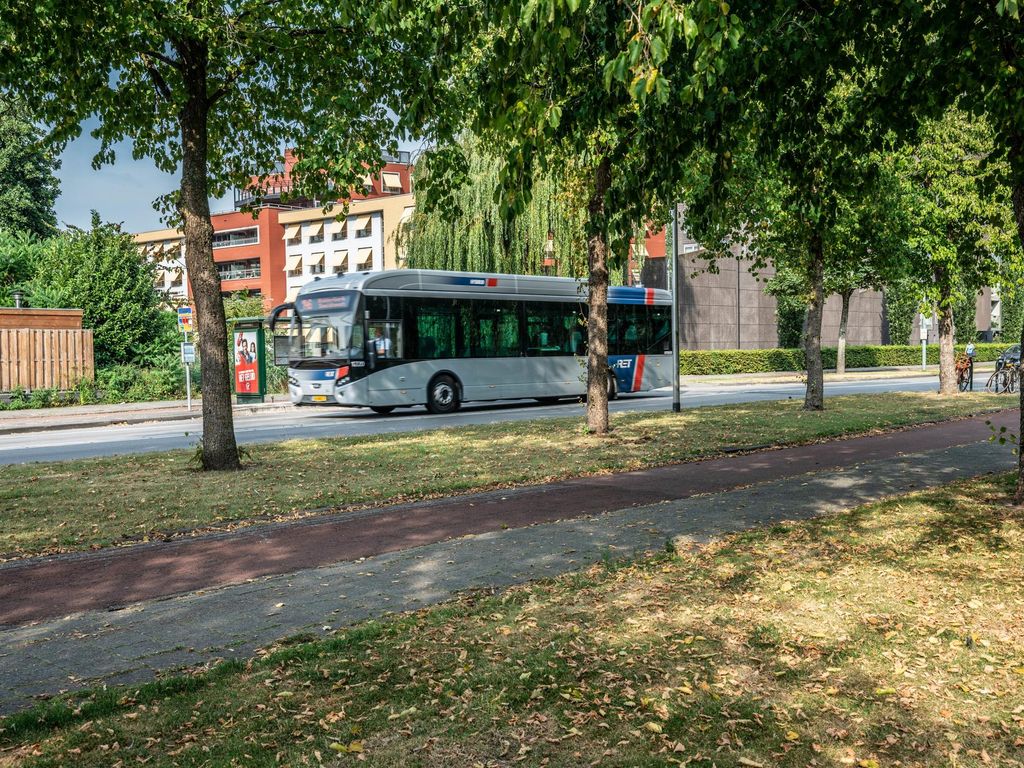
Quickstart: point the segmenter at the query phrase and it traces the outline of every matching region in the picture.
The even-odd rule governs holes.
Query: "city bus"
[[[268,319],[275,346],[275,362],[288,367],[289,394],[293,404],[367,407],[381,415],[406,406],[424,406],[435,415],[455,412],[463,402],[527,399],[549,402],[586,395],[587,283],[569,278],[404,269],[344,274],[314,280],[301,288],[293,301],[274,308]],[[635,287],[609,288],[609,397],[668,386],[677,368],[671,356],[670,294],[666,291]]]

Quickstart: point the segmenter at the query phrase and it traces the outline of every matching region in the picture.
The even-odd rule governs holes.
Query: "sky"
[[[91,210],[97,210],[104,221],[123,223],[126,231],[135,232],[164,228],[160,215],[153,207],[153,202],[161,195],[176,188],[179,182],[178,176],[163,174],[150,159],[136,160],[132,158],[130,144],[124,143],[116,148],[117,162],[95,171],[91,166],[91,161],[99,147],[99,142],[88,135],[92,123],[84,125],[82,136],[67,146],[61,157],[61,167],[57,174],[61,183],[61,193],[56,203],[58,224],[89,228],[91,219]],[[213,212],[231,209],[234,202],[230,192],[224,199],[210,201]]]
[[[116,148],[116,163],[94,170],[91,166],[91,161],[99,147],[99,141],[88,135],[95,122],[83,124],[82,136],[67,146],[61,157],[61,167],[57,174],[61,183],[61,193],[55,205],[59,224],[88,228],[91,220],[91,210],[97,210],[104,221],[122,223],[126,232],[138,232],[164,228],[160,215],[153,207],[153,203],[159,196],[177,188],[180,177],[163,173],[149,159],[133,160],[130,143],[123,143]],[[233,194],[229,191],[224,198],[211,200],[211,212],[232,210]],[[400,141],[400,149],[411,150],[419,146]]]

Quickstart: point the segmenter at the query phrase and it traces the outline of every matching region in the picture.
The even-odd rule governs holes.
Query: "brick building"
[[[387,157],[380,173],[375,176],[366,175],[362,189],[353,190],[346,217],[338,223],[334,220],[343,212],[339,206],[324,214],[321,201],[284,201],[291,190],[289,171],[293,160],[287,155],[281,169],[265,183],[262,202],[251,212],[243,209],[254,205],[255,199],[250,190],[235,190],[233,210],[212,215],[214,260],[220,273],[223,294],[242,292],[262,297],[266,308],[285,301],[291,291],[326,270],[326,250],[321,244],[326,241],[334,260],[338,235],[345,234],[344,245],[353,253],[345,258],[342,271],[393,268],[399,264],[397,240],[394,236],[402,216],[408,216],[412,205],[410,153],[404,152],[395,157]],[[182,233],[174,228],[137,233],[134,240],[158,265],[157,287],[167,293],[173,303],[188,303],[190,296]],[[322,256],[321,265],[314,264],[314,254]],[[371,258],[364,258],[368,248]]]

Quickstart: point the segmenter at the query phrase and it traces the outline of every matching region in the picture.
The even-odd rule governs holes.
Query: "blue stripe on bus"
[[[480,287],[498,287],[498,278],[476,277],[450,277],[440,281],[452,285],[458,285]]]
[[[608,303],[636,305],[646,305],[654,303],[654,296],[653,289],[638,288],[617,286],[618,287],[609,287]]]
[[[329,369],[292,369],[301,379],[309,381],[314,381],[333,380],[337,377],[338,368],[331,368]]]

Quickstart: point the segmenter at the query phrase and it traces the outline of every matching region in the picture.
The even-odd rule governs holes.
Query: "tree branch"
[[[145,52],[142,56],[146,57],[150,57],[179,70],[183,69],[183,65],[180,61],[159,52],[150,50]]]
[[[141,57],[144,65],[158,93],[165,101],[170,102],[173,95],[172,90],[162,75],[153,63],[149,61],[148,54],[142,54]]]
[[[227,94],[231,87],[241,75],[246,65],[242,65],[233,73],[224,80],[219,87],[210,94],[208,98],[208,104],[211,106],[221,98]]]

